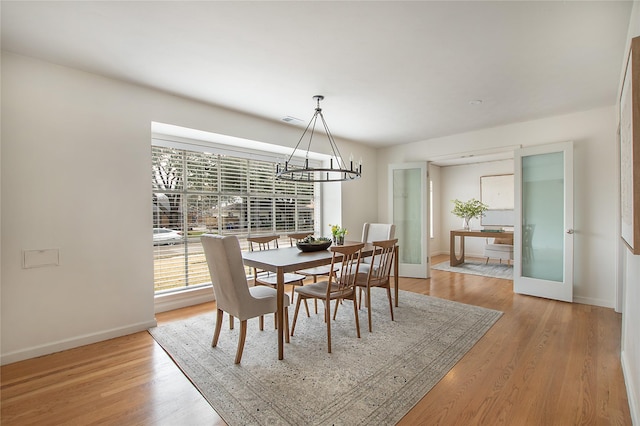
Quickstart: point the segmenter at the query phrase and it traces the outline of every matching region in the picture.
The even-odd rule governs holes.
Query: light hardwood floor
[[[511,281],[451,273],[433,270],[431,280],[401,279],[401,289],[503,311],[504,315],[464,357],[401,421],[399,425],[578,425],[630,425],[631,421],[620,361],[621,316],[611,309],[559,302],[513,294]],[[1,367],[1,425],[55,425],[68,424],[214,425],[225,424],[146,331],[123,337]],[[216,309],[214,302],[157,315],[159,324]],[[445,255],[431,259],[435,263],[446,260]],[[248,341],[244,351],[255,350]]]

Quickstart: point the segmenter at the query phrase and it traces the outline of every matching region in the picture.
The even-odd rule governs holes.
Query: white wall
[[[633,424],[640,425],[640,334],[639,330],[640,318],[640,264],[640,255],[632,255],[619,239],[618,246],[621,261],[623,285],[623,312],[622,319],[623,323],[622,332],[622,351],[621,358]],[[628,36],[627,48],[632,37],[640,36],[640,2],[634,2]],[[620,88],[622,83],[623,64],[621,64],[621,71]],[[634,190],[639,191],[639,187]]]
[[[450,244],[449,231],[453,229],[461,229],[463,225],[462,220],[451,213],[453,206],[452,200],[457,199],[466,201],[472,198],[481,199],[480,188],[480,177],[484,176],[513,173],[513,160],[503,160],[472,164],[441,167],[441,201],[439,209],[442,220],[438,223],[439,234],[443,236],[439,253],[449,253]],[[482,257],[486,240],[482,238],[466,238],[465,243],[465,255]],[[472,219],[470,224],[472,229],[481,229],[480,219]]]
[[[2,126],[1,191],[2,195],[1,230],[1,347],[3,364],[145,329],[154,324],[153,264],[150,165],[151,122],[155,121],[293,147],[299,138],[302,129],[257,118],[95,75],[4,52],[2,58]],[[344,210],[343,226],[360,230],[364,220],[375,221],[377,217],[376,151],[353,142],[337,140],[341,150],[364,160],[363,179],[344,184],[341,203]],[[59,248],[61,266],[26,269],[21,268],[21,250]]]
[[[354,157],[358,159],[362,156],[363,162],[363,168],[362,172],[365,178],[343,184],[342,189],[342,221],[341,225],[349,231],[346,239],[360,241],[364,222],[378,222],[377,206],[379,197],[377,183],[377,177],[378,173],[377,164],[377,150],[372,149],[366,150],[353,147]],[[351,149],[349,143],[338,142],[342,153],[348,158]],[[329,235],[330,230],[325,223],[323,231],[323,235]],[[358,153],[356,156],[356,148]],[[331,208],[337,207],[327,206]]]
[[[386,170],[387,163],[427,160],[452,154],[499,148],[510,149],[515,145],[525,146],[573,140],[574,144],[575,215],[574,256],[574,301],[608,307],[615,307],[616,258],[615,253],[618,242],[616,222],[617,208],[617,194],[612,188],[617,188],[616,127],[616,110],[613,106],[583,112],[514,124],[392,147],[380,150],[378,157],[378,170]],[[497,167],[469,173],[469,178],[473,185],[457,195],[451,191],[447,192],[447,175],[452,175],[441,168],[441,210],[443,227],[440,232],[447,235],[452,223],[459,229],[461,222],[450,213],[450,199],[457,198],[463,199],[471,195],[479,196],[479,173],[488,174],[501,173],[506,169]],[[386,220],[388,216],[386,175],[378,175],[378,183],[380,190],[378,212],[380,220]],[[464,178],[466,174],[456,174],[452,178]],[[442,238],[442,243],[448,247],[448,239]]]

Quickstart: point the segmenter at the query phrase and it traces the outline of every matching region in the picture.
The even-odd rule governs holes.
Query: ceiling
[[[388,146],[615,104],[632,2],[555,1],[446,1],[374,1],[277,1],[244,2],[240,1],[41,2],[1,1],[2,49],[119,79],[280,122],[287,115],[301,120],[298,125],[305,126],[316,108],[312,95],[324,94],[323,111],[332,134],[374,146]]]

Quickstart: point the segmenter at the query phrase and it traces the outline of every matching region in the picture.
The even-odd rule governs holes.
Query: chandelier
[[[312,98],[316,100],[317,104],[314,114],[290,156],[284,160],[284,164],[277,164],[276,171],[276,178],[281,180],[311,182],[331,182],[355,180],[361,177],[362,166],[360,162],[354,166],[353,159],[350,159],[349,168],[343,159],[327,125],[320,107],[320,102],[325,97],[321,95],[317,95]],[[329,167],[313,167],[309,165],[309,153],[318,118],[320,118],[328,139],[331,149],[331,157],[329,161]],[[308,133],[308,141],[305,159],[302,164],[295,164],[292,160],[299,146]]]

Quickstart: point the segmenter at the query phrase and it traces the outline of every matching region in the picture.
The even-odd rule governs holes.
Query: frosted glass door
[[[516,258],[514,273],[514,292],[567,301],[572,301],[573,235],[572,143],[541,146],[523,149],[516,153],[516,189],[517,207],[516,236],[515,240]]]
[[[427,219],[428,214],[426,189],[427,181],[427,163],[404,163],[389,165],[390,212],[391,220],[395,224],[399,247],[399,274],[402,276],[424,278],[428,277]]]

